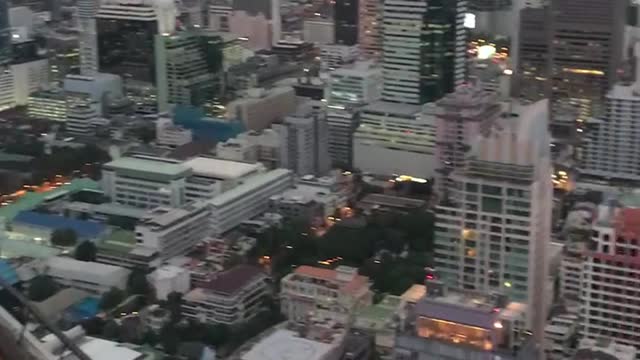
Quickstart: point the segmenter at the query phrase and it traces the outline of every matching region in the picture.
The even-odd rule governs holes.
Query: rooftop
[[[232,295],[241,290],[246,286],[258,279],[266,276],[262,269],[254,266],[242,264],[230,269],[219,274],[205,286],[209,290],[218,293]]]
[[[231,179],[235,179],[246,176],[250,174],[258,171],[263,168],[263,165],[259,163],[247,163],[235,161],[206,157],[196,157],[183,163],[183,165],[191,168],[195,174],[224,180]]]
[[[426,295],[426,286],[421,284],[414,284],[400,296],[404,302],[409,303],[415,304]]]
[[[284,169],[276,169],[271,171],[266,172],[255,175],[248,178],[241,184],[232,189],[221,194],[208,201],[212,205],[216,207],[221,207],[239,198],[244,197],[247,193],[255,191],[258,187],[262,186],[287,175],[290,179],[292,174],[290,170]]]
[[[104,164],[104,169],[113,170],[119,172],[131,172],[140,175],[144,173],[151,175],[157,175],[170,178],[175,178],[187,175],[189,172],[189,168],[181,164],[175,163],[168,161],[156,160],[147,158],[135,157],[123,157]]]
[[[63,217],[63,216],[40,213],[29,211],[24,211],[15,216],[12,222],[15,224],[24,224],[52,230],[63,229],[73,229],[79,238],[96,238],[103,234],[108,229],[104,224],[95,222]]]
[[[391,116],[395,115],[408,116],[416,116],[422,111],[422,107],[418,105],[401,104],[390,102],[379,101],[369,104],[363,108],[363,112],[378,112],[385,113]]]
[[[51,269],[58,269],[62,271],[75,271],[73,272],[99,277],[105,277],[119,274],[120,273],[128,273],[130,270],[117,266],[109,265],[100,263],[79,261],[69,257],[54,256],[46,259],[47,266]]]
[[[180,208],[159,207],[148,211],[142,220],[139,225],[157,226],[163,229],[175,224],[180,221],[187,221],[185,219],[194,215],[194,213],[206,207],[205,202],[197,202],[188,204]]]
[[[383,300],[376,304],[360,309],[355,315],[356,319],[354,326],[358,328],[364,327],[377,329],[385,326],[387,322],[392,320],[393,318],[399,311],[403,302],[401,297],[392,295],[386,295]]]
[[[127,253],[133,249],[136,245],[136,241],[134,232],[125,230],[115,230],[106,238],[102,241],[97,244],[98,248],[103,249],[108,251],[123,252]]]
[[[422,200],[404,197],[395,196],[380,194],[369,194],[364,197],[361,201],[363,203],[371,203],[371,204],[389,207],[406,208],[418,208],[422,207],[426,205],[426,201]]]
[[[334,270],[304,265],[297,267],[292,275],[295,275],[341,283],[340,290],[349,293],[353,293],[357,292],[364,287],[368,287],[369,283],[369,279],[368,277],[357,274],[357,269],[351,268],[344,266],[339,266]],[[286,277],[289,278],[290,274]]]
[[[322,342],[302,337],[296,332],[284,329],[280,329],[258,342],[252,349],[242,356],[241,360],[292,360],[296,359],[313,360],[320,360],[325,359],[327,354],[335,349],[337,345],[332,342]]]

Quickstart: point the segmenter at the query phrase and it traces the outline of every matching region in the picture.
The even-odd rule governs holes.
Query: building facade
[[[96,73],[98,69],[98,46],[96,20],[95,18],[99,4],[99,0],[79,0],[77,3],[77,11],[80,31],[79,36],[80,72],[83,75],[90,76]]]
[[[358,24],[359,16],[359,0],[336,0],[334,7],[335,39],[334,43],[352,46],[357,44],[359,36],[358,32],[359,28]]]
[[[380,60],[382,57],[382,17],[383,1],[377,0],[359,0],[358,9],[359,14],[358,19],[358,43],[364,56],[369,59],[376,60]]]
[[[91,262],[85,262],[66,257],[56,257],[49,257],[44,264],[45,268],[43,272],[61,285],[70,287],[86,291],[94,295],[100,295],[108,291],[113,287],[121,289],[126,289],[127,280],[130,273],[129,270],[121,267]]]
[[[0,66],[7,65],[11,60],[11,44],[12,38],[11,33],[11,29],[9,21],[9,5],[8,1],[3,1],[0,5]]]
[[[548,102],[542,101],[517,109],[504,123],[494,125],[490,133],[480,137],[472,150],[465,168],[458,170],[448,177],[453,185],[447,188],[436,210],[438,220],[435,239],[436,267],[443,282],[452,287],[486,292],[497,291],[516,301],[525,303],[529,306],[527,326],[541,342],[544,330],[544,320],[547,316],[546,285],[548,268],[547,247],[550,241],[552,192],[549,141],[547,130]]]

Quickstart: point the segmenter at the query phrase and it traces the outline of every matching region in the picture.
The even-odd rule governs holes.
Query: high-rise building
[[[521,9],[519,14],[520,18],[519,24],[517,49],[515,72],[514,76],[515,82],[515,94],[522,99],[532,101],[536,101],[545,98],[549,84],[547,80],[549,76],[548,64],[549,38],[549,28],[547,20],[547,16],[548,8],[542,6],[538,7],[528,7]]]
[[[438,0],[389,0],[384,2],[383,23],[383,68],[384,82],[383,97],[385,101],[418,105],[433,101],[452,91],[465,80],[466,62],[466,30],[464,26],[464,18],[466,11],[466,0],[454,0],[450,1]]]
[[[358,10],[359,14],[358,25],[358,43],[363,55],[367,58],[375,60],[381,59],[382,55],[382,18],[383,0],[359,0]]]
[[[358,106],[371,103],[380,99],[382,87],[382,69],[374,63],[370,61],[357,62],[352,65],[339,68],[331,72],[329,76],[329,85],[326,90],[325,98],[330,107]]]
[[[79,135],[91,135],[93,126],[91,122],[99,117],[99,104],[96,102],[89,102],[69,104],[67,111],[67,117],[65,127],[68,132]]]
[[[82,75],[91,76],[98,70],[98,45],[96,24],[96,20],[95,16],[98,8],[98,0],[79,0],[77,3],[77,11],[80,30],[79,35],[80,70]]]
[[[213,107],[215,98],[220,94],[222,83],[221,75],[223,58],[222,51],[222,39],[218,36],[202,31],[196,32],[180,32],[170,35],[155,35],[155,54],[157,89],[158,111],[163,112],[169,110],[169,105],[184,105],[209,108]]]
[[[437,119],[437,148],[438,168],[443,177],[436,183],[442,186],[447,186],[446,175],[455,169],[462,168],[467,154],[479,134],[486,134],[491,128],[502,112],[495,93],[486,92],[480,86],[466,85],[457,88],[455,92],[447,95],[429,107]]]
[[[640,347],[640,292],[640,247],[638,241],[640,234],[638,199],[636,194],[626,194],[621,199],[621,207],[614,206],[601,208],[592,230],[592,250],[587,252],[583,270],[580,311],[581,321],[581,335],[587,338],[596,339],[602,337],[614,339],[621,344]]]
[[[466,166],[453,172],[449,177],[453,185],[449,187],[437,209],[437,218],[435,242],[436,254],[435,258],[436,269],[444,283],[455,288],[502,293],[515,301],[523,302],[528,305],[528,315],[527,328],[532,330],[538,341],[542,341],[549,297],[546,293],[548,268],[547,249],[550,240],[552,201],[552,191],[548,125],[548,102],[544,100],[527,106],[514,105],[512,115],[495,124],[488,135],[479,137],[468,157]]]
[[[632,85],[615,85],[606,97],[605,104],[605,111],[602,117],[588,120],[587,141],[584,148],[583,166],[581,173],[601,178],[612,179],[621,179],[631,181],[640,181],[640,147],[637,140],[640,135],[640,118],[637,113],[640,108],[640,82]]]
[[[302,104],[293,115],[287,116],[282,124],[274,124],[273,129],[278,132],[280,139],[280,167],[287,168],[292,170],[299,175],[324,175],[329,171],[331,165],[328,150],[328,136],[327,121],[324,112],[313,108],[307,104]]]
[[[597,114],[600,101],[618,78],[623,56],[625,16],[628,1],[622,0],[603,1],[599,0],[564,0],[560,1],[551,1],[548,26],[550,33],[549,53],[550,69],[550,81],[547,98],[551,99],[552,123],[556,121],[556,113],[568,105],[578,108],[577,121],[582,122],[595,113]]]
[[[335,44],[352,45],[358,44],[358,24],[359,8],[358,10],[359,0],[336,0],[334,7],[335,40]]]
[[[9,20],[9,5],[8,1],[2,1],[0,4],[0,66],[10,63],[11,57],[11,32]],[[0,74],[3,69],[0,67]]]
[[[177,11],[173,0],[145,0],[134,2],[123,0],[104,0],[96,13],[99,63],[99,72],[112,73],[122,76],[125,81],[132,80],[155,84],[154,36],[158,34],[171,34],[175,31]]]
[[[351,168],[353,160],[353,137],[359,123],[360,111],[352,108],[336,109],[329,108],[327,115],[328,135],[328,148],[329,156],[334,167],[342,167]]]

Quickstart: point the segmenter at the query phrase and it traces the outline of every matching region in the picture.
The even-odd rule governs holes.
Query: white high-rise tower
[[[80,70],[82,75],[90,76],[96,73],[98,69],[98,49],[97,38],[96,21],[95,17],[97,10],[99,0],[78,0],[77,7],[77,11],[80,29],[79,40],[80,66]]]

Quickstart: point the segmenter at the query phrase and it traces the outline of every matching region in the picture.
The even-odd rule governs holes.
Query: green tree
[[[61,229],[57,229],[52,232],[50,239],[51,244],[62,247],[68,247],[75,246],[77,242],[77,236],[76,232],[72,229],[66,228]]]
[[[166,306],[169,311],[171,315],[171,322],[178,322],[181,318],[181,310],[183,294],[175,291],[168,294]]]
[[[225,344],[229,339],[230,334],[230,330],[228,326],[223,324],[216,324],[214,325],[210,325],[206,327],[206,331],[204,337],[204,342],[210,345],[215,346],[219,346]]]
[[[128,295],[149,295],[151,292],[151,286],[148,281],[145,272],[141,269],[137,268],[133,269],[128,278],[127,283],[127,291]]]
[[[97,251],[96,245],[90,241],[84,241],[76,247],[74,257],[78,260],[83,261],[92,262],[96,261]]]
[[[105,323],[102,333],[102,337],[112,340],[118,340],[120,336],[120,327],[116,321],[114,320],[110,320]]]
[[[100,308],[104,310],[108,310],[112,309],[121,303],[125,298],[125,293],[120,288],[112,287],[111,289],[103,294],[100,303]]]
[[[177,330],[173,324],[168,323],[161,329],[159,337],[159,341],[162,345],[166,353],[171,355],[176,354],[179,343],[179,334]]]
[[[58,290],[59,286],[50,276],[46,275],[38,275],[32,279],[29,285],[28,292],[28,296],[30,300],[37,302],[43,301],[55,294]]]

